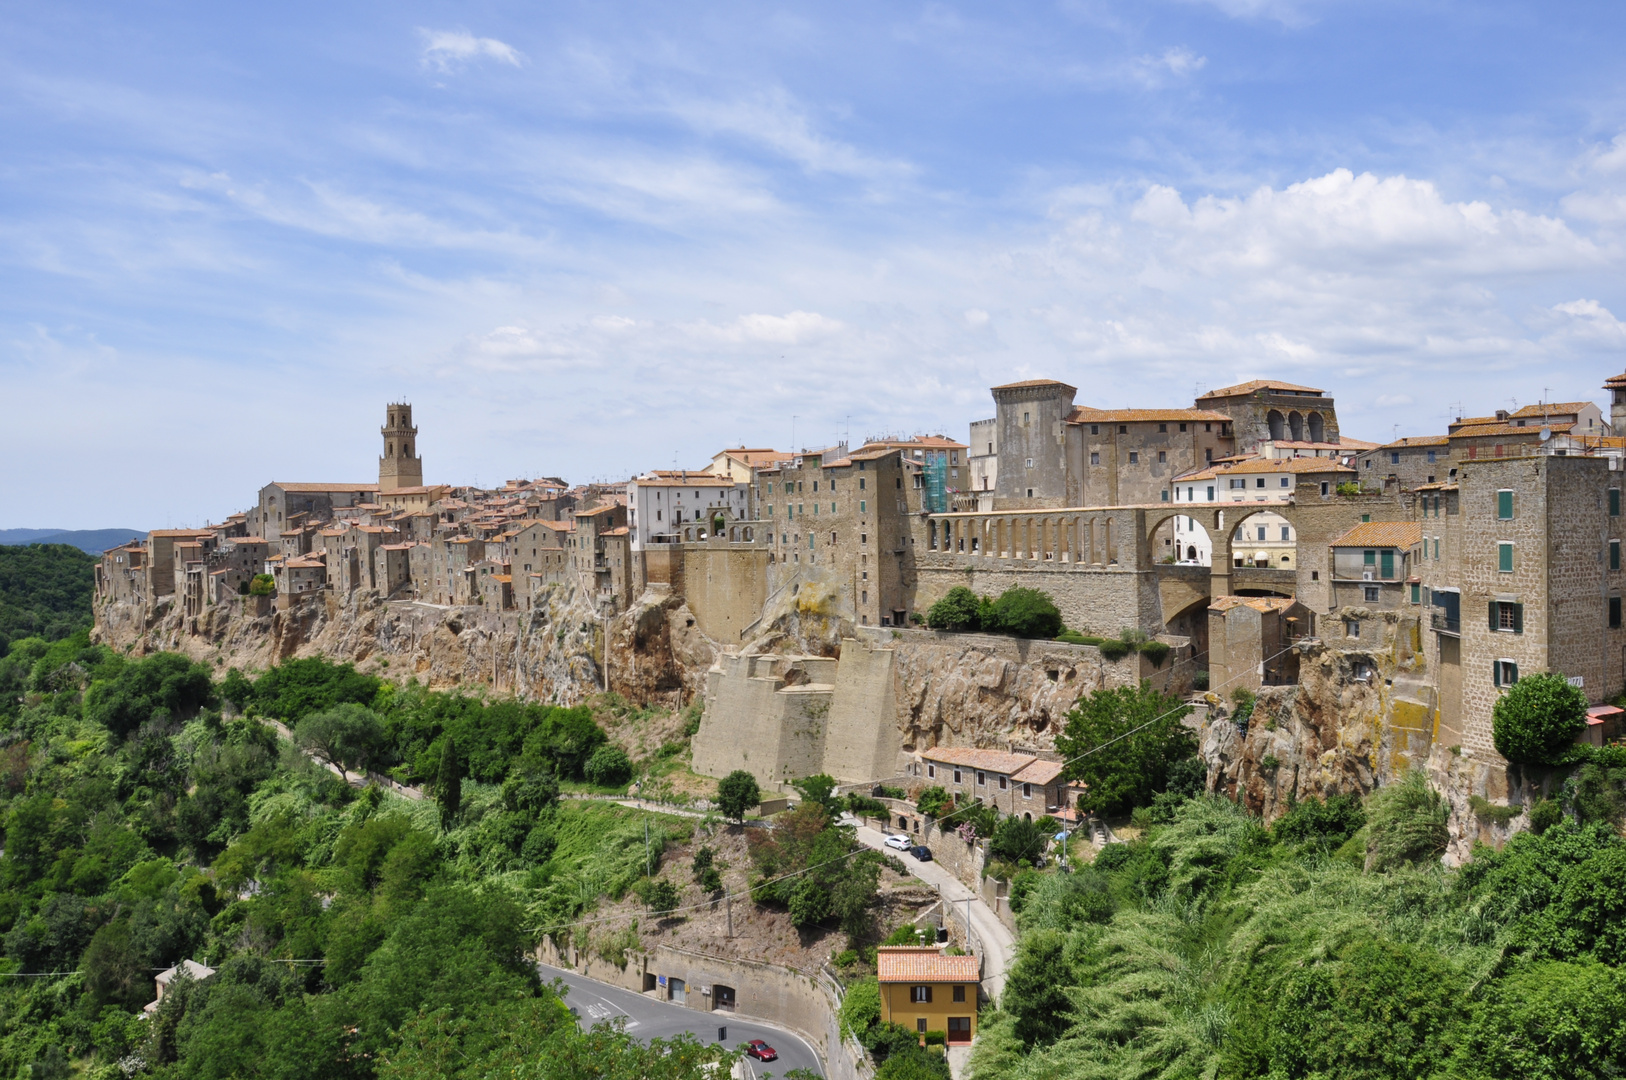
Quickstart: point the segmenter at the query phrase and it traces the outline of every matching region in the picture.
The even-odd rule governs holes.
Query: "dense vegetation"
[[[1445,809],[1419,774],[1361,804],[1349,797],[1299,803],[1269,830],[1230,802],[1204,797],[1161,800],[1161,821],[1132,843],[1107,847],[1088,868],[1072,874],[1029,875],[1012,897],[1024,935],[998,1012],[986,1014],[972,1069],[980,1077],[1155,1078],[1558,1078],[1619,1076],[1626,1060],[1626,845],[1615,821],[1598,819],[1570,786],[1569,813],[1539,833],[1520,833],[1499,852],[1483,849],[1460,871],[1441,868]],[[1595,766],[1606,770],[1623,753],[1608,752]]]
[[[926,621],[931,628],[955,631],[980,631],[1030,638],[1051,638],[1062,632],[1062,617],[1052,599],[1043,591],[1021,587],[1009,588],[997,598],[979,597],[967,587],[955,586],[928,610]]]
[[[95,557],[67,544],[32,544],[24,546],[0,545],[0,657],[5,656],[12,641],[29,638],[41,638],[48,642],[60,640],[91,626]]]
[[[250,681],[240,676],[215,684],[208,669],[175,655],[123,658],[77,634],[57,642],[21,640],[0,663],[0,814],[6,833],[0,864],[0,971],[16,976],[0,980],[0,1074],[183,1077],[699,1077],[718,1051],[686,1041],[646,1046],[608,1028],[582,1033],[528,958],[539,932],[553,927],[608,955],[617,945],[568,927],[603,896],[619,897],[648,881],[668,837],[657,823],[646,855],[644,818],[616,806],[558,800],[559,777],[583,773],[605,737],[584,713],[392,688],[340,666],[302,660]],[[465,776],[455,808],[350,787],[255,719],[221,714],[223,697],[331,739],[336,757],[358,738],[378,765],[437,770],[449,747]],[[213,978],[174,983],[151,1020],[138,1013],[154,996],[154,974],[185,958],[214,967]]]

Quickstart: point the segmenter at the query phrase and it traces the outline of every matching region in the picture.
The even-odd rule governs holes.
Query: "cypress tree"
[[[437,800],[440,806],[442,827],[447,828],[460,809],[461,799],[461,768],[454,740],[448,737],[444,744],[435,788]]]

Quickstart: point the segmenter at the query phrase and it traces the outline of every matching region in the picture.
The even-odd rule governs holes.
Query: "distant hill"
[[[147,536],[144,531],[124,529],[74,530],[46,529],[0,529],[0,545],[18,545],[35,543],[48,544],[65,544],[76,547],[91,554],[97,554],[133,539],[139,539]]]
[[[90,627],[96,558],[70,545],[12,545],[0,546],[0,655],[4,655],[13,640],[36,636],[55,641]]]

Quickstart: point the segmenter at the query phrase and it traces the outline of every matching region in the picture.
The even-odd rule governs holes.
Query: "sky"
[[[1599,385],[1626,365],[1626,4],[1288,0],[1077,0],[1053,4],[480,2],[227,5],[64,2],[0,8],[0,527],[191,527],[248,507],[268,481],[374,479],[386,401],[412,402],[428,482],[497,484],[515,476],[617,481],[651,468],[702,467],[723,446],[816,447],[845,438],[965,431],[993,411],[988,386],[1027,377],[1062,378],[1093,407],[1179,407],[1199,392],[1262,376],[1309,384],[1333,394],[1344,434],[1372,440],[1443,431],[1447,419],[1547,400],[1605,400]]]

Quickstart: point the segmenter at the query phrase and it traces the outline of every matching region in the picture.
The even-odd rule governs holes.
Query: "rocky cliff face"
[[[611,688],[638,704],[681,705],[696,693],[714,652],[681,602],[670,597],[647,597],[617,619],[601,620],[590,602],[573,587],[556,584],[536,611],[495,613],[476,608],[384,601],[376,592],[362,591],[332,601],[318,595],[279,612],[256,598],[238,597],[193,619],[183,618],[167,600],[151,618],[138,608],[112,604],[97,612],[96,637],[114,647],[138,655],[161,650],[176,651],[219,666],[259,671],[289,658],[320,655],[390,679],[416,678],[437,689],[476,685],[530,699],[573,705],[605,687],[606,668]]]
[[[1209,768],[1209,790],[1239,801],[1269,822],[1286,812],[1291,800],[1345,794],[1363,795],[1415,768],[1423,769],[1450,804],[1448,864],[1466,860],[1475,841],[1498,845],[1529,823],[1526,813],[1504,822],[1478,817],[1471,800],[1476,796],[1492,804],[1529,806],[1540,795],[1523,778],[1512,777],[1503,762],[1476,759],[1471,751],[1434,745],[1434,720],[1414,673],[1415,656],[1402,649],[1398,654],[1340,650],[1315,641],[1300,646],[1300,680],[1296,686],[1262,688],[1245,725],[1239,725],[1235,705],[1210,694],[1210,710],[1201,730],[1201,752]]]

